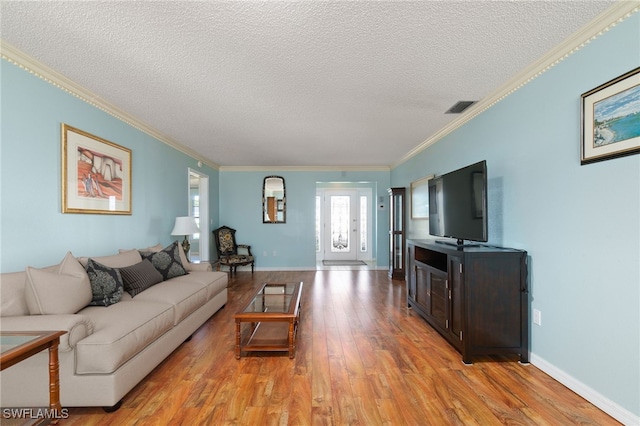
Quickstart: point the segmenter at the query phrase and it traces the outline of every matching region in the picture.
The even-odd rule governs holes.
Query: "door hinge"
[[[461,330],[459,334],[460,341],[464,340],[463,339],[463,333]]]
[[[450,301],[452,298],[452,293],[450,289],[448,293],[449,299]]]
[[[459,273],[462,274],[463,272],[463,265],[461,262],[459,265]]]
[[[449,328],[449,320],[445,320],[445,328]]]

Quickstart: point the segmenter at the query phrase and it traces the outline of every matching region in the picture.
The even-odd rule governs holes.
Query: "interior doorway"
[[[368,261],[373,259],[372,240],[373,214],[372,188],[341,188],[337,189],[316,189],[316,256],[318,261],[328,260],[353,261],[357,260]]]
[[[190,239],[191,244],[190,257],[190,261],[206,261],[210,260],[210,240],[209,235],[210,231],[209,204],[209,177],[196,170],[189,168],[189,190],[188,209],[189,215],[194,217],[200,229],[200,233],[193,235]]]

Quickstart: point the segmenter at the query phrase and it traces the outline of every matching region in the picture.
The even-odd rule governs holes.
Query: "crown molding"
[[[337,171],[344,172],[388,172],[392,169],[388,166],[220,166],[219,169],[222,172],[252,172],[256,171],[265,172],[287,171],[294,172],[328,172],[326,171],[333,172]]]
[[[407,154],[397,162],[391,165],[391,169],[397,167],[465,124],[553,67],[565,59],[640,10],[640,0],[624,0],[615,4],[553,49],[502,85],[487,97],[474,104],[460,116],[441,129]]]
[[[133,127],[191,157],[215,169],[219,169],[220,166],[187,147],[165,135],[138,119],[74,82],[65,76],[50,68],[3,40],[0,40],[0,46],[1,58],[79,99],[100,110]]]

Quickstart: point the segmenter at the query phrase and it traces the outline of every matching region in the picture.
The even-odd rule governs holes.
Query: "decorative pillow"
[[[157,270],[161,273],[164,280],[183,275],[186,275],[187,273],[180,259],[179,252],[179,244],[177,240],[169,246],[158,252],[153,252],[141,251],[140,253],[143,258],[149,260]]]
[[[144,259],[143,261],[135,265],[119,269],[122,277],[124,285],[124,290],[128,292],[133,297],[153,285],[163,281],[163,276],[155,268],[148,259]]]
[[[25,299],[30,314],[35,315],[58,314],[73,314],[88,305],[91,300],[91,287],[87,273],[69,251],[56,270],[46,270],[27,267],[26,272]]]
[[[86,269],[91,285],[91,289],[93,296],[90,305],[99,306],[108,306],[117,303],[121,298],[124,290],[122,278],[118,269],[106,266],[89,258],[87,261]]]

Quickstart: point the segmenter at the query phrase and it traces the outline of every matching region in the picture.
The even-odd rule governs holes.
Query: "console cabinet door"
[[[425,314],[430,315],[430,307],[431,291],[429,279],[429,268],[416,261],[414,265],[415,281],[415,301],[424,312]]]
[[[449,322],[448,330],[455,341],[462,343],[464,337],[463,332],[464,327],[463,324],[464,307],[463,298],[463,271],[461,258],[455,257],[449,257],[449,286],[448,290]]]
[[[447,275],[445,272],[432,268],[427,268],[428,274],[428,279],[430,290],[429,309],[429,313],[435,323],[445,330],[448,324],[447,293]]]

